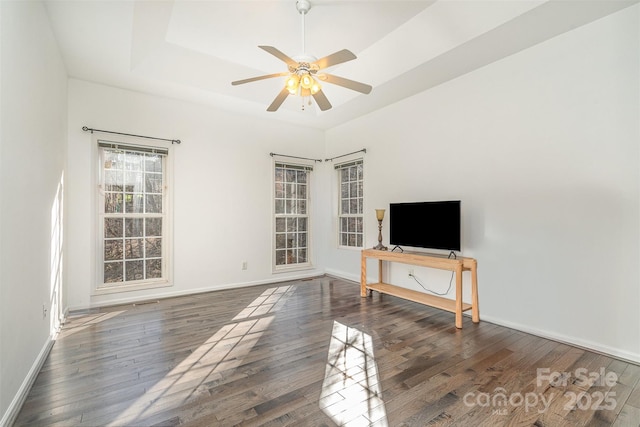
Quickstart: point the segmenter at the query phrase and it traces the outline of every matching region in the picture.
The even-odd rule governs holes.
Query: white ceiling
[[[297,12],[294,0],[267,1],[215,0],[120,1],[48,0],[46,6],[70,77],[137,91],[207,104],[221,109],[323,129],[327,129],[432,87],[640,1],[636,0],[469,0],[357,1],[311,0],[313,6],[305,18],[306,52],[302,52],[302,18]],[[374,90],[367,95],[325,83],[323,90],[334,107],[322,113],[314,104],[301,109],[301,98],[289,96],[277,112],[266,112],[267,107],[283,87],[284,78],[273,78],[233,87],[230,81],[286,71],[286,64],[261,49],[257,45],[274,46],[291,57],[304,53],[320,58],[345,48],[356,54],[358,59],[329,68],[332,74],[371,84]]]

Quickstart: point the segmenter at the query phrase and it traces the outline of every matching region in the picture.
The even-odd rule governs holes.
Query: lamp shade
[[[286,87],[290,93],[290,94],[294,95],[296,92],[298,88],[299,82],[299,76],[292,74],[286,81]]]
[[[382,221],[384,219],[385,209],[376,209],[376,217],[378,221]]]

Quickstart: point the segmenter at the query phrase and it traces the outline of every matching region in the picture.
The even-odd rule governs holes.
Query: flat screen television
[[[433,201],[431,202],[397,203],[390,204],[390,244],[395,247],[400,246],[457,251],[461,250],[461,201]]]

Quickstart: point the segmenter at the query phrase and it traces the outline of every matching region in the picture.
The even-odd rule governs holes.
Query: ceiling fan
[[[287,77],[284,87],[267,109],[270,112],[275,112],[289,95],[297,95],[304,98],[312,96],[320,109],[324,111],[333,107],[322,90],[320,81],[337,85],[366,94],[371,92],[373,86],[320,71],[326,68],[355,59],[356,55],[348,50],[344,49],[319,59],[305,53],[305,16],[311,8],[311,3],[307,0],[297,0],[296,8],[302,17],[302,42],[303,54],[291,58],[273,46],[257,46],[283,61],[288,66],[288,72],[269,74],[241,80],[233,81],[231,85],[238,85],[276,77]]]

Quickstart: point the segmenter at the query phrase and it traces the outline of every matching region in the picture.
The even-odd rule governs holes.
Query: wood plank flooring
[[[153,301],[144,304],[115,306],[69,317],[18,415],[15,425],[78,426],[337,426],[451,426],[640,426],[640,366],[482,321],[477,325],[465,316],[463,330],[455,329],[453,314],[387,295],[359,296],[359,285],[327,276],[311,280],[288,282]]]

